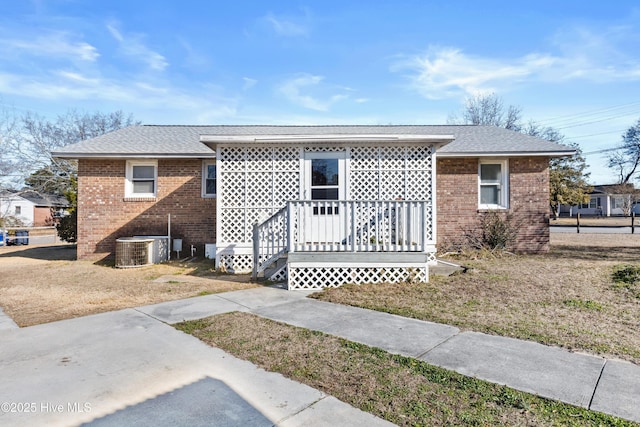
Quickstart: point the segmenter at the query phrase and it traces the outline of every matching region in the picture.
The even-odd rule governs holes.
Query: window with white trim
[[[214,159],[209,161],[203,161],[202,182],[202,197],[216,197],[217,173],[216,163]]]
[[[479,164],[479,180],[478,203],[480,209],[504,209],[508,208],[509,193],[508,188],[508,160],[481,160]]]
[[[125,197],[132,198],[155,198],[157,194],[157,161],[127,161],[126,168],[126,178]]]

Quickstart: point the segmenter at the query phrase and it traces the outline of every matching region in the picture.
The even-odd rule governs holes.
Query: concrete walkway
[[[231,311],[251,312],[267,318],[327,333],[415,358],[465,374],[558,400],[640,422],[640,367],[634,364],[566,351],[530,342],[470,332],[460,332],[457,328],[308,299],[305,292],[290,292],[272,288],[256,288],[165,303],[19,329],[0,330],[0,404],[5,405],[0,412],[0,425],[129,425],[144,421],[144,425],[212,425],[259,425],[303,426],[324,425],[389,425],[383,421],[309,387],[259,369],[172,328],[169,324]]]

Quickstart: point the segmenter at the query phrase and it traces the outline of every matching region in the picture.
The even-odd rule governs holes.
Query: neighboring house
[[[640,206],[638,203],[638,193],[633,184],[627,184],[623,185],[617,184],[611,185],[595,185],[592,191],[589,195],[590,199],[588,203],[572,206],[566,205],[562,205],[560,211],[561,216],[563,215],[574,216],[578,214],[590,216],[616,216],[629,215],[633,212],[639,215],[640,211]]]
[[[70,206],[66,197],[57,195],[40,193],[32,190],[24,190],[22,191],[4,191],[0,193],[0,217],[6,218],[8,223],[18,226],[49,226],[54,224],[56,218],[68,214],[67,210]]]
[[[545,252],[549,244],[549,157],[572,155],[574,149],[494,126],[450,126],[132,126],[54,151],[56,157],[78,160],[78,259],[96,259],[114,254],[116,238],[138,235],[162,235],[167,233],[167,216],[171,214],[171,233],[202,254],[207,244],[219,267],[235,273],[253,271],[278,280],[288,277],[289,288],[314,288],[352,282],[427,280],[429,263],[435,263],[436,249],[457,240],[464,231],[476,227],[480,216],[486,212],[511,213],[521,223],[515,249],[521,252]]]

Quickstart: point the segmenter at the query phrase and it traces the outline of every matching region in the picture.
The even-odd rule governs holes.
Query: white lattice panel
[[[250,181],[246,189],[246,205],[253,207],[272,207],[273,203],[273,192],[272,188],[273,172],[253,172],[246,174]]]
[[[430,170],[432,163],[432,146],[420,146],[418,147],[412,147],[408,150],[407,155],[407,170]]]
[[[410,281],[428,282],[428,268],[423,266],[412,268],[414,267],[302,267],[289,267],[288,273],[288,288],[299,290],[307,289],[309,290],[336,287],[349,283],[359,284],[368,283],[397,283]]]
[[[245,223],[245,214],[244,209],[220,209],[220,215],[217,219],[220,223],[220,228],[221,230],[219,238],[219,242],[242,242],[244,237],[244,227],[240,226]]]
[[[253,259],[251,255],[239,254],[223,254],[219,256],[219,268],[230,273],[248,273],[252,271],[253,267]]]
[[[287,146],[283,147],[274,147],[274,169],[277,171],[298,171],[300,167],[300,148],[295,146]]]
[[[227,243],[247,243],[252,241],[252,227],[255,221],[262,222],[283,206],[287,200],[297,200],[300,194],[300,147],[292,146],[273,146],[261,145],[239,147],[231,146],[220,146],[218,163],[221,185],[221,193],[218,197],[219,221],[220,222],[219,241]]]
[[[354,200],[375,200],[379,199],[378,190],[378,170],[352,170],[350,176],[349,195],[349,199]]]
[[[392,146],[380,147],[380,167],[383,169],[394,169],[396,170],[405,168],[405,147]]]
[[[244,171],[244,149],[241,147],[222,147],[219,151],[217,162],[222,171]]]
[[[405,171],[401,170],[382,170],[380,173],[380,189],[379,191],[381,200],[388,200],[405,199]]]
[[[275,174],[274,185],[274,207],[284,206],[287,201],[294,200],[298,200],[300,197],[300,174],[298,170],[294,171],[282,171]]]
[[[273,169],[273,148],[268,146],[264,147],[253,147],[247,150],[248,151],[246,169],[253,172],[258,171],[266,171],[271,172]]]
[[[379,157],[379,147],[358,146],[360,147],[354,147],[351,151],[351,168],[361,170],[377,170],[379,167],[378,163]]]
[[[408,170],[406,173],[405,196],[406,200],[431,200],[432,193],[430,175],[428,171],[420,170]]]
[[[324,146],[320,147],[312,146],[314,147],[308,146],[307,146],[303,148],[305,152],[328,152],[345,151],[344,147],[338,146]]]
[[[229,172],[225,173],[221,173],[220,186],[221,184],[221,190],[218,196],[218,201],[222,207],[235,207],[239,208],[244,206],[244,202],[245,198],[244,193],[244,173],[238,172]]]

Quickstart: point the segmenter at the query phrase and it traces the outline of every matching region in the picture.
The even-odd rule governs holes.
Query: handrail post
[[[420,222],[422,230],[421,237],[421,249],[420,247],[421,252],[426,252],[427,232],[427,223],[426,225],[427,216],[426,218],[427,212],[426,214],[427,206],[427,202],[422,202],[420,218]],[[432,221],[432,219],[429,220]]]
[[[350,230],[351,238],[351,251],[354,252],[356,251],[356,202],[352,200],[350,203],[351,205],[351,232]]]
[[[294,235],[292,216],[292,207],[293,201],[287,201],[287,207],[286,226],[285,226],[287,234],[285,238],[286,242],[286,249],[290,252],[295,252]],[[301,221],[298,217],[298,223]]]
[[[253,224],[252,236],[253,238],[253,261],[252,280],[255,281],[257,280],[259,264],[259,227],[257,222]]]

